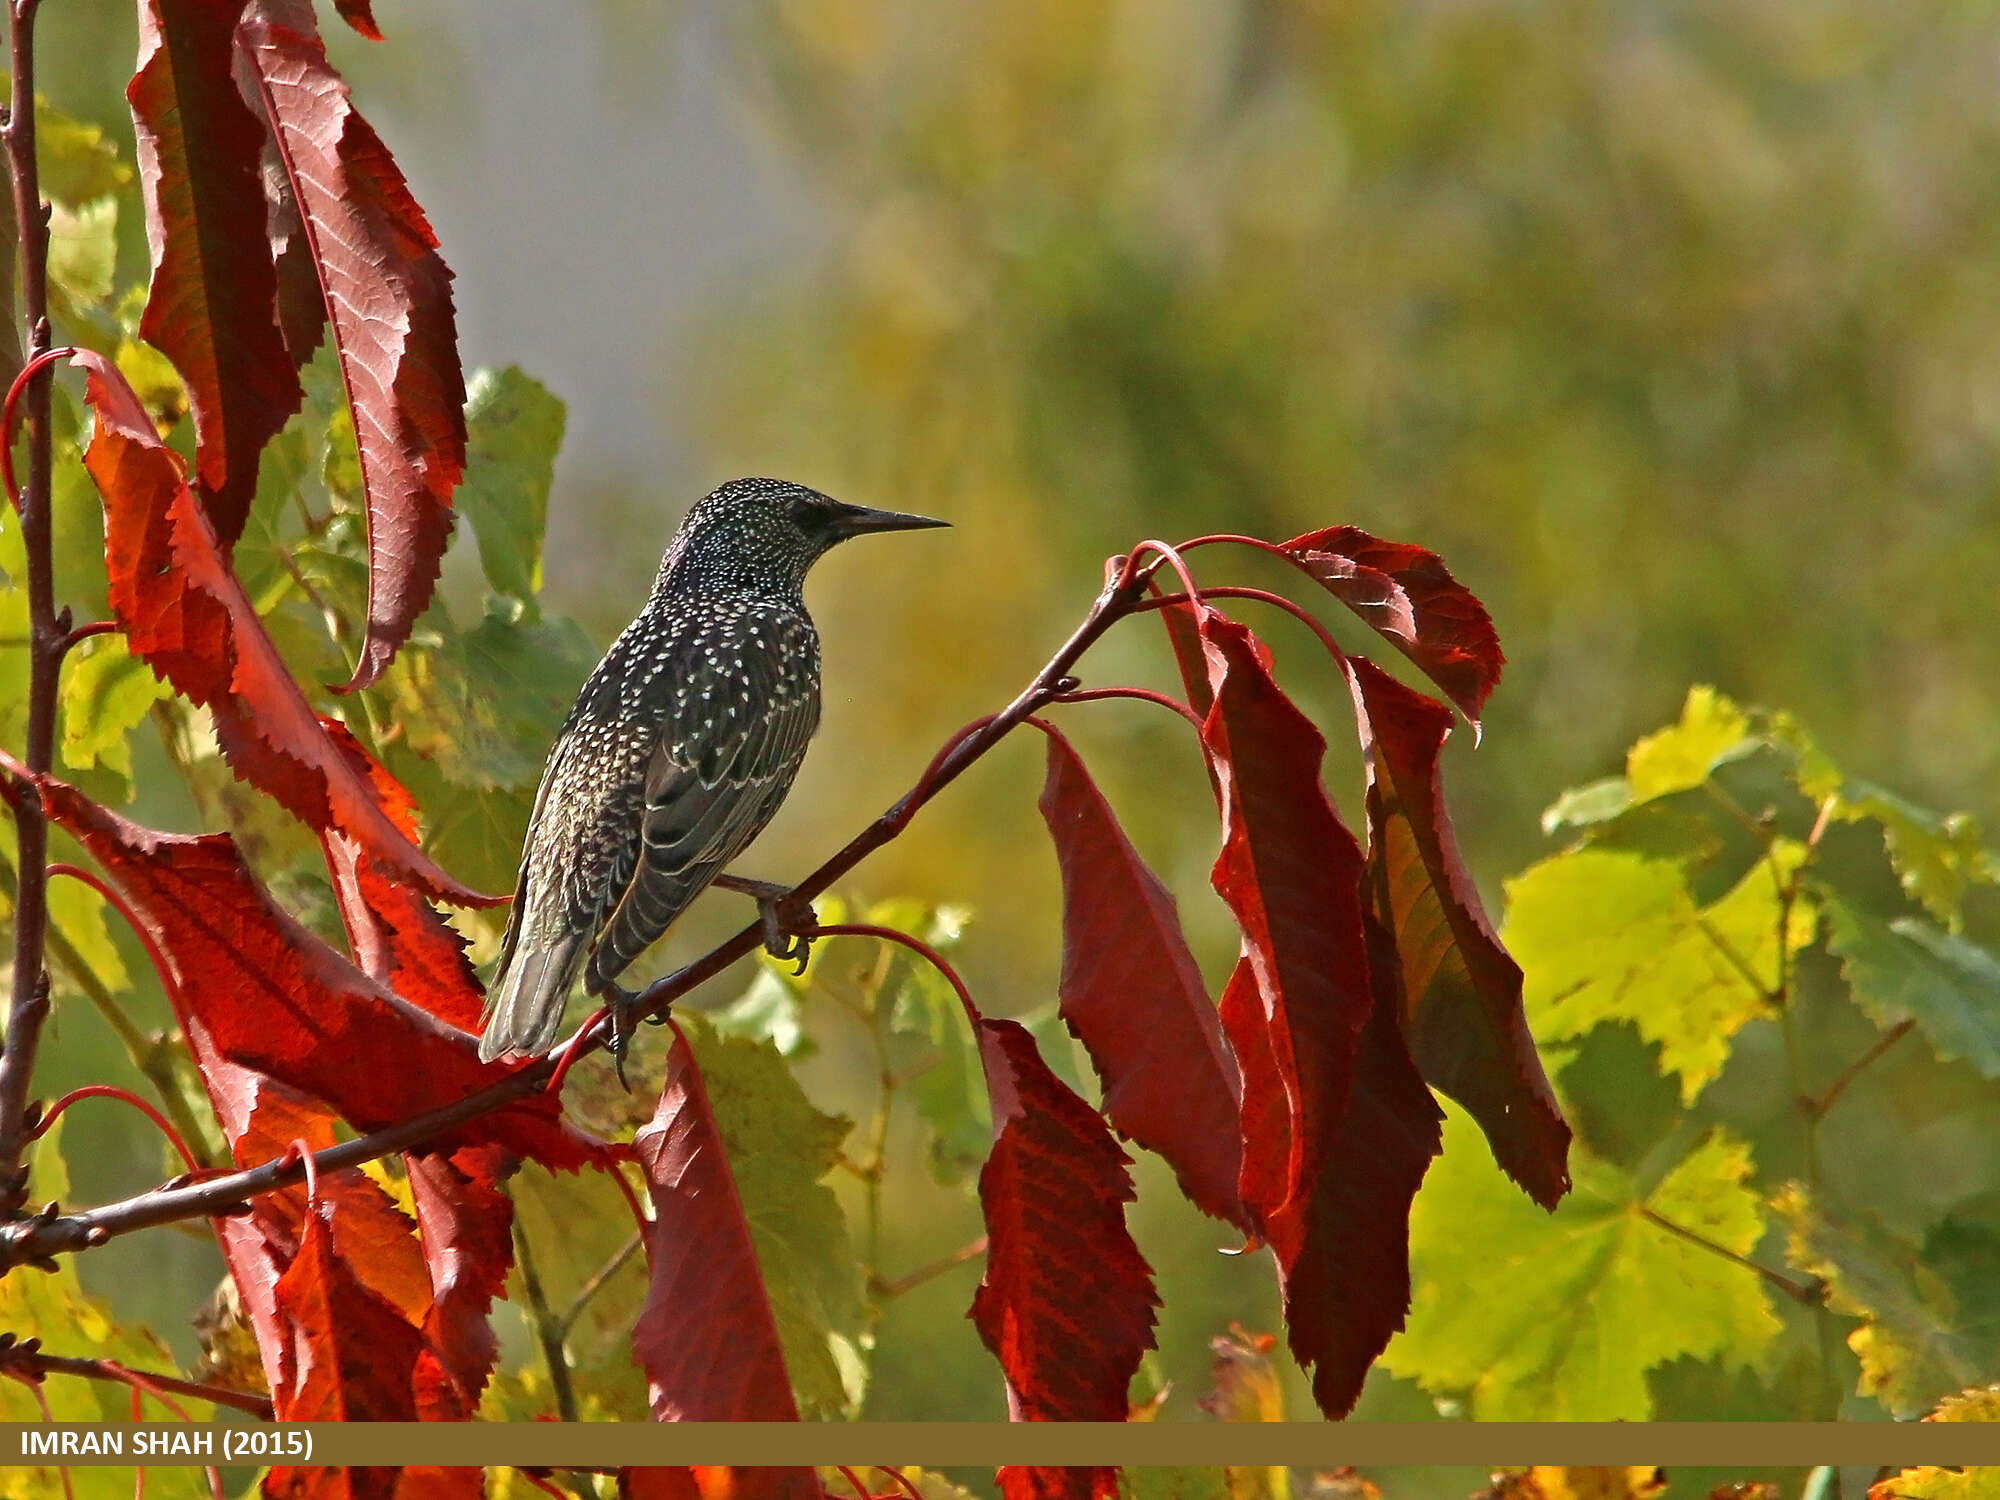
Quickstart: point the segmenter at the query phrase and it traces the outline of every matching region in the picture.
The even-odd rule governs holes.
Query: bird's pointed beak
[[[866,533],[947,527],[949,522],[919,515],[847,505],[834,524],[839,537],[846,538]]]

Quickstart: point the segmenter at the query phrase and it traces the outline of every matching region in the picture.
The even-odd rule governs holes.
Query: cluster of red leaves
[[[466,443],[448,272],[396,166],[327,63],[308,0],[142,0],[140,66],[131,84],[155,273],[141,330],[185,376],[197,439],[192,469],[165,445],[114,365],[83,352],[94,431],[85,460],[105,499],[109,599],[130,650],[210,716],[233,769],[318,832],[347,934],[342,954],[274,904],[227,837],[157,834],[45,779],[43,802],[115,882],[152,947],[235,1160],[248,1165],[409,1119],[508,1076],[475,1056],[480,993],[460,939],[429,902],[482,903],[419,850],[411,799],[335,721],[315,716],[231,570],[263,447],[301,405],[300,368],[330,328],[353,412],[370,524],[367,632],[350,690],[378,677],[430,597]],[[1325,739],[1277,684],[1270,650],[1203,596],[1160,601],[1221,820],[1212,882],[1241,929],[1240,958],[1212,1000],[1164,886],[1141,859],[1070,743],[1049,724],[1042,808],[1060,860],[1065,907],[1061,1010],[1103,1083],[1100,1109],[1058,1080],[1020,1025],[968,1010],[992,1103],[995,1141],[978,1183],[990,1252],[969,1316],[1000,1364],[1017,1420],[1118,1420],[1155,1323],[1152,1274],[1125,1226],[1132,1166],[1113,1131],[1165,1158],[1191,1202],[1273,1252],[1291,1345],[1328,1414],[1344,1413],[1408,1308],[1408,1207],[1440,1142],[1436,1087],[1479,1119],[1503,1168],[1545,1206],[1565,1192],[1568,1135],[1523,1025],[1520,972],[1498,943],[1456,849],[1438,778],[1451,711],[1323,637],[1351,689],[1368,776],[1363,840],[1345,826],[1321,782]],[[797,1413],[751,1237],[691,1049],[677,1041],[655,1116],[627,1153],[572,1129],[551,1097],[516,1099],[404,1155],[414,1218],[359,1169],[320,1175],[216,1223],[281,1419],[463,1419],[473,1414],[496,1355],[488,1314],[512,1263],[507,1176],[522,1162],[608,1169],[634,1153],[647,1174],[649,1290],[632,1342],[660,1420],[793,1420]],[[1487,613],[1429,551],[1336,527],[1272,546],[1414,662],[1475,725],[1503,662]],[[268,1494],[459,1494],[441,1473],[275,1471]],[[1110,1470],[1004,1470],[1009,1497],[1106,1494]],[[627,1494],[734,1494],[728,1471],[633,1471]],[[336,0],[341,16],[373,36],[367,0]],[[806,1471],[769,1471],[777,1491],[812,1493]]]

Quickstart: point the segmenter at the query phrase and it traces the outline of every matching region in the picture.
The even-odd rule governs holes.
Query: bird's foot
[[[606,986],[603,992],[610,1019],[609,1045],[620,1086],[629,1092],[631,1088],[625,1077],[625,1057],[637,1024],[641,1022],[652,1025],[664,1024],[666,1015],[645,1015],[640,1012],[640,992],[614,986]]]
[[[795,974],[804,974],[809,959],[812,936],[818,925],[816,913],[810,901],[798,895],[794,889],[773,883],[725,874],[717,877],[714,883],[719,887],[752,896],[757,902],[765,950],[779,962],[796,961]]]

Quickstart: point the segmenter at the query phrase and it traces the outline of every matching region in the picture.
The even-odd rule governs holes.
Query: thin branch
[[[565,1338],[591,1300],[632,1258],[641,1248],[643,1241],[642,1234],[636,1230],[615,1253],[584,1283],[570,1303],[555,1321],[558,1334]]]
[[[1810,1117],[1817,1119],[1823,1117],[1860,1073],[1880,1058],[1914,1028],[1914,1018],[1905,1018],[1881,1036],[1826,1087],[1818,1094],[1805,1097],[1800,1104]]]
[[[12,988],[4,1047],[0,1055],[0,1214],[17,1215],[26,1199],[26,1112],[41,1029],[50,1009],[44,947],[47,928],[47,821],[39,793],[31,788],[16,803],[18,882]],[[50,416],[51,374],[45,366],[27,380],[26,393],[28,472],[24,491],[12,496],[19,512],[28,579],[30,671],[25,759],[30,770],[46,773],[53,768],[60,657],[69,622],[55,607],[51,517],[52,434]],[[12,95],[4,129],[21,250],[22,313],[29,332],[29,365],[50,348],[47,273],[49,211],[41,197],[36,148],[34,34],[37,0],[13,0],[8,9]],[[0,457],[11,458],[11,430],[0,430]]]
[[[794,894],[807,901],[825,891],[874,851],[898,837],[919,810],[1028,717],[1078,685],[1069,673],[1077,661],[1114,623],[1134,612],[1146,586],[1144,574],[1120,572],[1106,585],[1078,627],[1013,701],[999,712],[963,728],[939,751],[912,789],[794,887]],[[173,1183],[111,1204],[70,1214],[41,1215],[0,1226],[0,1271],[22,1262],[36,1263],[137,1230],[189,1219],[241,1213],[246,1200],[302,1180],[306,1168],[298,1158],[284,1157],[194,1183]],[[544,1088],[556,1066],[547,1055],[458,1100],[318,1152],[312,1159],[319,1172],[333,1172],[418,1146]],[[763,944],[762,919],[755,920],[693,962],[653,983],[639,994],[634,1018],[665,1014],[673,1001],[714,977]],[[610,1037],[605,1019],[594,1016],[572,1041],[579,1055],[605,1046]],[[32,784],[13,787],[14,794],[33,795]]]
[[[988,1248],[988,1236],[983,1235],[947,1255],[925,1265],[892,1282],[874,1278],[869,1289],[879,1300],[886,1300],[900,1296],[957,1267],[986,1253]]]
[[[55,1355],[41,1351],[37,1339],[13,1341],[9,1335],[0,1335],[6,1342],[0,1344],[0,1369],[39,1383],[46,1374],[63,1374],[130,1385],[136,1380],[148,1388],[224,1406],[267,1420],[273,1420],[273,1407],[269,1397],[165,1374],[131,1370],[106,1360]]]
[[[517,1220],[512,1229],[517,1262],[520,1267],[529,1318],[548,1369],[559,1415],[564,1421],[574,1423],[580,1419],[564,1338],[564,1330],[549,1305],[533,1260],[528,1238]]]
[[[1824,1306],[1826,1291],[1825,1283],[1817,1278],[1803,1283],[1737,1253],[1697,1232],[1664,1217],[1651,1208],[1642,1204],[1637,1207],[1638,1214],[1648,1222],[1757,1275],[1792,1300],[1803,1306],[1816,1308]]]

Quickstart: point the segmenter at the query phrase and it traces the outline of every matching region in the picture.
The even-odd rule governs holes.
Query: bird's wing
[[[766,824],[784,799],[816,725],[820,706],[815,671],[799,673],[797,663],[810,659],[816,645],[802,631],[772,623],[747,646],[739,628],[716,656],[712,640],[695,640],[683,651],[672,708],[647,768],[636,861],[603,933],[591,966],[594,978],[609,981],[662,934],[692,899]]]

